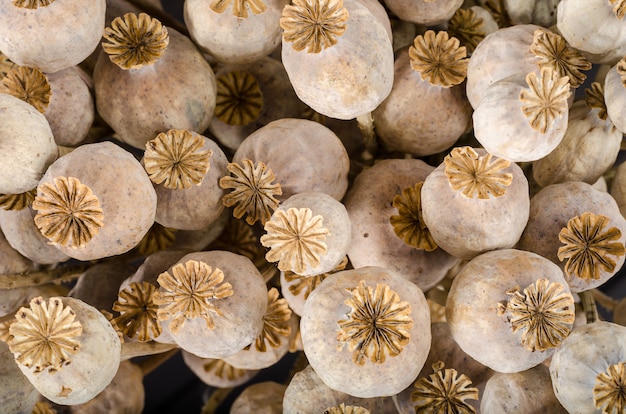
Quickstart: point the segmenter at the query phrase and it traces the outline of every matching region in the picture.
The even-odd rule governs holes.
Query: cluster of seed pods
[[[621,303],[597,289],[616,276],[626,260],[626,169],[617,162],[626,128],[626,0],[184,0],[182,22],[170,17],[158,0],[13,0],[0,3],[0,149],[5,156],[0,173],[0,412],[27,413],[143,412],[145,404],[144,376],[178,351],[187,369],[216,391],[250,384],[231,405],[230,413],[561,413],[626,412],[626,330]],[[287,381],[253,381],[257,374],[284,361],[288,352],[298,354]],[[206,400],[203,412],[220,412],[221,392]],[[599,320],[596,301],[613,313],[613,322]]]

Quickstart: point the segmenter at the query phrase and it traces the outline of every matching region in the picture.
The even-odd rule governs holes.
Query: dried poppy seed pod
[[[421,189],[422,217],[434,240],[440,248],[459,258],[469,259],[485,251],[501,248],[514,247],[527,224],[529,208],[528,182],[519,166],[506,160],[496,157],[481,149],[474,150],[470,147],[460,147],[454,149],[436,169],[427,176]],[[472,235],[467,237],[459,235]]]
[[[277,383],[272,381],[266,381],[264,382],[256,383],[245,388],[240,395],[236,398],[231,407],[230,414],[283,414],[283,405],[282,403],[286,385]]]
[[[574,103],[568,116],[568,127],[562,140],[556,148],[549,154],[533,163],[532,172],[534,180],[541,186],[569,181],[581,181],[591,184],[595,183],[606,171],[614,165],[619,153],[623,134],[613,124],[607,116],[602,89],[599,83],[593,83],[591,89],[587,89],[587,100]]]
[[[390,94],[393,81],[393,50],[391,40],[387,31],[388,19],[383,13],[384,21],[380,20],[380,14],[375,14],[363,3],[353,0],[325,0],[320,3],[308,0],[297,0],[294,4],[285,6],[280,22],[283,31],[282,60],[296,93],[301,100],[316,111],[329,117],[348,120],[372,111]]]
[[[320,414],[320,407],[336,407],[342,404],[346,406],[357,406],[368,410],[372,413],[384,412],[382,398],[363,398],[355,397],[339,391],[332,389],[321,380],[319,376],[309,364],[304,369],[298,372],[293,376],[284,393],[283,408],[285,414]],[[364,414],[358,411],[352,414]]]
[[[472,109],[465,96],[463,87],[457,86],[464,81],[468,61],[465,48],[459,45],[458,39],[451,37],[444,31],[437,33],[430,31],[415,38],[414,43],[408,50],[403,50],[395,62],[394,84],[390,94],[372,113],[377,134],[386,150],[406,152],[416,156],[432,155],[449,148],[467,129],[471,122]]]
[[[257,338],[263,327],[263,319],[267,306],[267,289],[262,276],[249,259],[243,256],[225,251],[206,251],[186,255],[175,265],[158,277],[159,289],[154,301],[159,307],[157,315],[165,332],[166,329],[181,348],[203,358],[224,358],[238,352]]]
[[[91,260],[125,253],[137,245],[153,224],[156,207],[156,195],[151,183],[140,163],[129,152],[110,142],[83,145],[60,158],[48,168],[38,187],[38,194],[33,203],[33,208],[38,212],[35,218],[35,222],[42,233],[63,252],[71,257],[81,260]],[[106,176],[103,171],[111,172]],[[117,185],[121,181],[123,186]]]
[[[473,114],[473,118],[476,138],[486,150],[495,155],[514,162],[533,161],[541,158],[550,153],[561,141],[566,131],[568,118],[568,99],[570,95],[569,77],[560,75],[552,68],[542,68],[539,74],[533,72],[514,75],[496,82],[489,87]]]
[[[566,410],[561,406],[552,389],[552,383],[548,366],[541,364],[530,369],[517,373],[495,373],[487,382],[481,399],[480,410],[481,414],[494,414],[507,413],[532,414],[540,412],[547,414],[567,414]]]
[[[52,73],[80,63],[93,52],[101,38],[105,20],[106,0],[89,0],[78,3],[67,0],[18,0],[3,3],[0,7],[0,49],[11,60],[19,65],[37,67],[43,71]]]
[[[517,25],[522,24],[534,24],[546,27],[552,27],[556,22],[556,12],[558,4],[561,0],[534,0],[530,1],[526,0],[505,0],[506,10],[513,24]]]
[[[426,26],[433,26],[441,24],[449,20],[464,2],[461,0],[419,0],[415,1],[399,0],[385,0],[384,3],[398,17],[403,20]]]
[[[393,395],[408,387],[417,376],[425,361],[430,347],[430,317],[427,303],[423,293],[418,287],[399,274],[387,269],[375,267],[366,267],[339,272],[329,277],[315,289],[306,302],[301,321],[301,334],[304,351],[310,364],[323,381],[331,388],[361,398],[368,398]]]
[[[2,93],[0,97],[0,134],[2,138],[0,142],[0,150],[7,158],[0,168],[0,193],[7,194],[17,194],[32,190],[36,186],[48,167],[58,157],[58,150],[49,124],[45,117],[31,105],[13,96]]]
[[[576,293],[597,287],[609,280],[623,265],[625,258],[624,244],[626,240],[626,219],[621,215],[618,205],[610,194],[595,189],[589,184],[574,181],[546,186],[531,199],[529,219],[517,247],[524,250],[535,252],[559,265],[565,272],[565,276],[571,290]]]
[[[377,266],[393,270],[404,276],[424,290],[431,288],[445,277],[446,272],[459,260],[435,245],[427,228],[421,219],[421,191],[417,183],[421,183],[434,168],[420,160],[412,159],[390,159],[383,160],[360,172],[344,200],[352,225],[352,238],[348,253],[351,262],[354,267]]]
[[[626,116],[626,58],[622,58],[616,65],[612,66],[606,75],[604,84],[606,111],[610,120],[621,133],[626,132],[626,123],[624,119]]]
[[[283,202],[264,225],[266,234],[260,237],[261,244],[270,249],[265,256],[269,262],[276,262],[279,269],[283,271],[290,271],[303,276],[313,276],[331,271],[340,264],[346,255],[351,240],[351,223],[344,205],[327,194],[315,192],[304,192],[292,196]]]
[[[560,268],[547,259],[530,252],[510,249],[486,252],[471,260],[454,279],[446,303],[446,317],[453,337],[463,351],[479,362],[498,372],[519,372],[539,364],[551,356],[554,350],[570,332],[574,321],[574,300]],[[490,352],[484,352],[487,346]]]
[[[143,13],[137,15],[130,13],[116,18],[106,30],[104,35],[103,50],[98,57],[93,74],[97,110],[104,120],[112,127],[119,139],[139,149],[144,149],[147,141],[151,140],[159,133],[173,128],[194,131],[204,131],[208,126],[214,114],[216,91],[215,76],[209,64],[190,39],[171,28],[166,28],[158,21]]]
[[[31,414],[35,405],[39,398],[39,393],[19,369],[15,362],[14,357],[6,343],[0,340],[0,406],[3,411],[19,414]]]
[[[554,354],[550,366],[550,371],[554,393],[559,401],[568,412],[605,413],[616,413],[623,412],[626,408],[623,396],[623,388],[626,381],[626,368],[624,358],[626,339],[626,328],[610,322],[600,321],[578,327],[566,338]]]
[[[278,23],[283,7],[290,2],[284,0],[184,0],[183,17],[192,39],[204,52],[214,57],[217,61],[227,63],[250,63],[269,55],[280,43],[281,32]]]
[[[8,343],[20,369],[43,396],[57,404],[68,405],[82,404],[92,399],[98,394],[111,382],[119,367],[121,347],[119,337],[108,321],[98,310],[78,299],[63,297],[55,297],[45,300],[40,297],[31,300],[29,308],[22,308],[16,313],[17,321],[11,324],[9,331],[12,336]]]
[[[9,72],[0,84],[0,91],[17,97],[31,104],[44,114],[50,125],[55,141],[58,145],[71,146],[77,145],[85,139],[95,118],[95,106],[92,94],[85,80],[86,75],[78,66],[72,66],[54,73],[45,74],[38,69],[24,66],[18,66]]]
[[[335,133],[328,128],[316,122],[303,119],[286,118],[271,122],[248,136],[241,144],[233,157],[232,162],[240,165],[241,170],[246,159],[251,161],[260,170],[259,163],[264,163],[273,173],[275,180],[280,186],[281,192],[276,194],[278,200],[283,201],[295,194],[303,192],[323,192],[338,200],[344,196],[348,186],[349,158],[345,148]],[[248,191],[250,187],[249,178],[242,183],[251,170],[238,180],[241,184],[229,184],[229,188],[240,191],[239,186],[248,182]],[[256,217],[249,225],[260,219],[263,224],[267,218]]]
[[[205,228],[219,218],[224,208],[222,198],[225,192],[218,184],[218,180],[227,173],[228,160],[219,146],[212,140],[195,132],[184,130],[170,130],[160,134],[146,143],[146,150],[142,161],[149,177],[154,184],[157,197],[155,221],[165,227],[183,230],[199,230]]]
[[[182,353],[184,363],[201,381],[210,386],[221,388],[227,388],[239,386],[247,382],[258,374],[259,370],[249,370],[236,368],[221,359],[202,358],[198,357],[193,354],[183,350]]]

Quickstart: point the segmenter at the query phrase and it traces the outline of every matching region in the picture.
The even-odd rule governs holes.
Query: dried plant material
[[[157,20],[144,13],[137,14],[127,13],[122,17],[116,17],[112,22],[110,27],[106,27],[104,32],[102,46],[112,62],[124,70],[137,69],[147,65],[151,65],[159,59],[165,51],[169,42],[169,38],[166,27]]]
[[[438,247],[431,235],[423,220],[422,216],[421,197],[422,181],[413,186],[408,187],[402,190],[402,193],[395,196],[392,203],[393,207],[398,209],[398,215],[394,215],[390,217],[390,221],[396,235],[406,244],[419,250],[434,251]]]
[[[468,62],[466,48],[462,46],[457,38],[449,36],[447,32],[441,31],[436,34],[431,29],[424,34],[415,37],[413,45],[409,48],[410,66],[419,73],[422,79],[428,81],[430,84],[448,88],[461,83],[466,79]]]
[[[400,301],[398,294],[385,284],[376,284],[375,290],[365,284],[362,280],[356,288],[347,289],[350,295],[344,302],[350,309],[345,320],[338,320],[339,331],[337,337],[339,352],[346,344],[349,351],[353,353],[352,358],[354,363],[358,365],[364,365],[367,359],[374,363],[385,363],[387,354],[392,357],[399,355],[410,340],[410,330],[413,324],[410,304],[405,301]]]
[[[414,385],[415,389],[411,395],[411,398],[414,404],[416,413],[464,414],[473,414],[477,411],[465,400],[478,400],[478,389],[472,386],[471,379],[464,374],[460,374],[454,369],[444,369],[444,364],[441,360],[432,365],[434,373],[427,378],[423,377],[418,379]]]
[[[0,341],[7,343],[11,336],[9,332],[10,325],[17,320],[16,319],[15,317],[10,317],[12,318],[0,322]]]
[[[168,272],[161,273],[157,280],[163,291],[156,292],[153,299],[154,303],[160,306],[157,312],[157,317],[159,321],[171,320],[169,328],[172,333],[178,333],[183,326],[186,320],[200,317],[205,319],[207,328],[213,329],[215,324],[212,314],[224,316],[215,302],[233,295],[232,285],[224,280],[224,273],[218,268],[213,268],[202,261],[188,260],[183,264],[179,263],[172,268],[172,275]]]
[[[267,343],[273,348],[278,348],[282,340],[287,338],[291,333],[291,327],[289,323],[291,316],[291,311],[286,300],[279,297],[279,293],[277,289],[273,287],[268,291],[268,303],[267,310],[263,318],[263,327],[261,333],[255,340],[255,348],[260,352],[267,352]]]
[[[38,401],[35,405],[33,409],[32,414],[55,414],[58,412],[46,401]]]
[[[479,199],[488,199],[492,196],[499,197],[505,194],[508,186],[512,183],[513,174],[502,172],[510,166],[510,161],[494,156],[488,153],[480,157],[472,147],[456,147],[444,158],[444,172],[448,178],[451,187],[455,190],[461,190],[462,194],[470,199],[477,195]]]
[[[60,298],[56,297],[46,301],[41,297],[36,297],[31,300],[28,308],[24,307],[20,308],[16,314],[17,321],[11,324],[9,331],[12,337],[8,342],[11,352],[15,354],[17,362],[25,366],[33,369],[35,373],[41,372],[47,369],[51,373],[59,370],[71,362],[70,356],[80,350],[80,343],[78,339],[82,333],[82,327],[79,321],[75,320],[76,314],[69,306],[65,306]]]
[[[204,145],[203,137],[186,130],[179,130],[173,129],[166,132],[159,133],[156,138],[147,142],[144,158],[144,167],[152,182],[160,184],[169,189],[187,189],[195,185],[200,185],[210,168],[210,159],[213,153],[211,149],[203,149]]]
[[[599,280],[601,270],[608,272],[614,272],[617,262],[610,256],[619,257],[624,255],[626,250],[623,242],[619,241],[621,237],[621,231],[616,227],[608,227],[610,219],[606,216],[585,212],[581,216],[577,216],[569,220],[566,226],[559,232],[559,239],[564,245],[558,249],[557,256],[560,261],[566,261],[564,269],[566,275],[569,279],[576,278],[587,280]]]
[[[550,68],[556,71],[561,77],[568,76],[571,87],[576,88],[582,84],[585,80],[587,76],[581,71],[590,70],[592,65],[578,50],[569,46],[561,36],[548,30],[539,29],[534,32],[533,38],[533,42],[530,47],[530,52],[536,56],[539,68]]]
[[[203,365],[204,371],[208,373],[213,372],[215,376],[232,381],[243,377],[247,374],[247,370],[236,368],[221,359],[213,359]]]
[[[521,108],[522,112],[529,122],[532,128],[543,134],[545,134],[555,121],[566,114],[569,108],[567,100],[570,95],[570,90],[569,77],[565,76],[561,77],[554,69],[543,67],[538,75],[534,72],[529,73],[526,77],[526,82],[529,88],[524,88],[520,93]]]
[[[46,76],[42,71],[36,68],[25,66],[17,66],[6,74],[0,83],[0,93],[6,93],[28,103],[42,113],[44,113],[49,104],[51,95],[52,94],[50,85]]]
[[[513,332],[522,331],[522,344],[524,348],[532,352],[536,351],[543,351],[559,346],[562,341],[569,333],[575,317],[574,299],[570,292],[565,291],[564,286],[556,282],[551,282],[546,279],[540,279],[528,286],[522,292],[518,286],[506,292],[510,298],[506,304],[498,303],[498,314],[505,315],[511,324]]]
[[[608,116],[607,109],[604,97],[604,89],[602,84],[598,82],[593,82],[590,87],[585,89],[585,101],[587,106],[591,109],[598,109],[598,117],[602,120],[607,120]]]
[[[618,362],[620,363],[609,365],[606,371],[597,375],[595,385],[593,389],[594,405],[598,409],[603,413],[611,414],[615,413],[617,414],[626,412],[626,378],[626,362]]]
[[[44,7],[49,5],[53,3],[55,0],[13,0],[13,5],[17,7],[31,9],[36,9],[40,7]]]
[[[512,26],[511,18],[508,14],[505,4],[505,0],[486,0],[483,6],[492,16],[498,25],[499,28],[503,28],[507,27]]]
[[[220,187],[231,192],[223,197],[223,202],[226,207],[234,207],[233,216],[239,220],[246,213],[246,222],[251,225],[258,221],[265,225],[280,202],[274,197],[282,194],[280,183],[274,183],[275,177],[273,171],[262,162],[257,162],[256,166],[250,159],[243,159],[241,165],[237,163],[229,163],[227,169],[233,176],[222,177],[219,182]]]
[[[328,408],[323,411],[323,414],[370,414],[369,410],[360,406],[350,405],[345,405],[345,403],[341,403],[340,405]]]
[[[130,338],[135,338],[141,342],[149,341],[159,336],[162,331],[160,323],[157,317],[158,306],[154,301],[154,297],[157,287],[145,281],[140,283],[132,283],[126,288],[119,292],[117,301],[113,304],[113,310],[120,313],[114,320],[124,334]]]
[[[320,257],[326,253],[327,247],[325,240],[330,233],[328,229],[323,226],[323,217],[319,215],[314,216],[310,208],[290,208],[286,210],[276,210],[270,220],[266,222],[264,228],[267,234],[261,236],[260,241],[262,245],[270,249],[265,256],[269,262],[278,262],[278,268],[282,271],[292,271],[299,274],[303,273],[308,266],[315,267],[320,264]]]
[[[13,62],[4,54],[0,51],[0,78],[4,78],[10,71],[16,67],[18,66]]]
[[[17,194],[0,194],[0,207],[8,211],[18,211],[31,206],[35,198],[37,190],[35,189],[23,193]]]
[[[99,231],[104,224],[104,215],[98,198],[94,195],[89,187],[83,184],[76,177],[55,177],[52,183],[43,183],[38,186],[38,194],[33,201],[32,208],[38,211],[34,219],[35,223],[43,235],[51,241],[65,247],[79,248],[85,246]]]
[[[210,8],[217,13],[222,13],[227,10],[231,3],[233,3],[233,16],[240,18],[248,18],[248,8],[255,14],[261,14],[268,8],[262,0],[215,0],[210,4]]]
[[[609,4],[613,6],[613,11],[616,16],[619,20],[623,20],[625,15],[626,15],[626,0],[609,0]]]
[[[620,76],[622,84],[626,87],[626,57],[623,58],[617,62],[616,66],[616,70],[617,72]]]
[[[147,256],[158,251],[164,250],[173,245],[176,237],[176,229],[167,228],[155,222],[136,247],[137,251],[140,255]]]
[[[106,310],[102,309],[101,308],[100,312],[106,319],[110,324],[116,333],[119,339],[122,344],[124,343],[124,334],[114,318],[114,315],[110,312]]]
[[[346,256],[339,265],[329,272],[314,276],[301,276],[289,271],[284,271],[284,278],[289,284],[288,290],[295,296],[301,296],[305,301],[316,287],[325,279],[332,274],[346,269],[348,261]]]
[[[324,49],[332,46],[337,43],[339,37],[345,32],[347,27],[348,11],[343,5],[343,0],[293,0],[292,4],[284,6],[279,26],[284,30],[283,37],[286,42],[290,42],[296,51],[301,51],[306,48],[308,53],[319,53]]]
[[[448,34],[458,39],[463,46],[465,46],[468,52],[473,52],[479,42],[483,40],[486,35],[482,18],[478,17],[474,10],[470,9],[459,8],[451,18],[448,24]]]
[[[254,76],[248,72],[242,71],[232,71],[220,76],[217,80],[217,92],[215,112],[215,116],[220,120],[230,125],[238,125],[243,126],[255,121],[259,116],[263,107],[263,96],[258,82]]]

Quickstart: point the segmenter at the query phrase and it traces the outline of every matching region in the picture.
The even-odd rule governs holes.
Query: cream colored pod
[[[80,63],[88,57],[96,48],[101,38],[105,22],[106,0],[86,0],[79,2],[68,0],[17,0],[3,2],[0,6],[0,50],[12,61],[23,66],[37,67],[43,71],[52,73]]]
[[[192,41],[186,36],[171,28],[167,28],[159,21],[143,13],[138,14],[128,13],[114,19],[109,27],[105,29],[101,52],[95,64],[93,76],[97,112],[115,132],[120,140],[139,149],[144,149],[147,141],[151,140],[159,133],[172,129],[183,129],[202,132],[207,128],[213,116],[216,96],[216,82],[212,68]]]
[[[475,137],[487,151],[497,156],[514,162],[533,161],[541,158],[550,153],[561,141],[566,131],[568,119],[568,99],[570,95],[569,77],[563,76],[551,68],[542,68],[539,73],[533,72],[514,75],[496,82],[489,87],[473,114]]]
[[[222,198],[226,192],[219,185],[219,179],[227,173],[228,160],[219,146],[212,140],[195,132],[186,130],[167,130],[146,143],[143,161],[144,167],[154,186],[157,196],[157,203],[155,221],[164,227],[182,230],[199,230],[204,229],[219,218],[224,208]]]
[[[220,388],[233,388],[244,384],[257,375],[260,371],[256,370],[249,370],[236,368],[221,359],[200,358],[191,353],[183,350],[181,353],[185,364],[201,381],[210,386]]]
[[[612,66],[606,75],[604,85],[604,93],[606,108],[606,112],[610,120],[621,133],[625,133],[626,129],[626,57],[623,57],[616,65]]]
[[[131,153],[110,142],[83,145],[60,158],[50,166],[37,187],[37,194],[32,207],[38,212],[34,219],[41,233],[62,252],[78,260],[93,260],[125,253],[137,245],[153,224],[157,201],[154,189],[142,166]]]
[[[578,327],[577,326],[554,353],[550,366],[550,371],[554,393],[564,408],[571,413],[623,413],[626,409],[626,403],[624,399],[624,385],[626,373],[626,360],[624,356],[626,352],[626,328],[610,322],[600,321]]]
[[[459,147],[453,149],[440,165],[426,177],[421,190],[422,218],[436,244],[445,251],[459,258],[469,259],[485,251],[512,247],[516,244],[525,228],[528,219],[530,204],[527,181],[521,168],[516,164],[495,156],[481,149],[474,150],[470,147]]]
[[[331,271],[340,264],[346,255],[350,244],[351,236],[351,222],[345,207],[342,203],[327,194],[316,192],[304,192],[292,196],[279,205],[264,226],[266,234],[261,236],[260,241],[263,246],[270,249],[265,256],[269,262],[277,262],[278,268],[282,271],[290,271],[302,276],[314,276]]]
[[[45,117],[34,107],[11,95],[0,93],[0,151],[5,154],[6,160],[0,165],[0,194],[20,194],[34,189],[50,164],[58,157],[58,150],[49,124]]]
[[[504,3],[508,15],[514,25],[525,24],[536,24],[545,27],[550,27],[555,24],[557,18],[556,14],[558,3],[562,0],[505,0]]]
[[[414,39],[413,45],[407,49],[401,50],[395,64],[394,84],[390,94],[372,113],[376,131],[381,143],[387,150],[404,152],[417,156],[431,155],[449,148],[468,128],[471,124],[472,109],[465,96],[463,84],[467,67],[466,48],[460,44],[458,39],[449,35],[446,31],[435,32],[430,30]]]
[[[510,249],[486,252],[471,260],[454,279],[446,303],[446,316],[453,338],[466,353],[479,362],[498,372],[509,373],[523,371],[538,365],[551,356],[554,350],[571,331],[575,315],[574,300],[560,268],[550,261],[534,253]]]
[[[281,30],[278,23],[284,6],[290,2],[286,0],[260,0],[238,1],[233,2],[226,0],[184,0],[183,17],[192,40],[204,51],[220,62],[229,63],[250,63],[269,55],[280,43]]]
[[[581,182],[571,181],[545,187],[532,197],[528,223],[517,246],[520,249],[534,252],[550,260],[560,266],[572,291],[576,293],[600,286],[616,274],[622,266],[625,260],[626,220],[621,214],[615,199],[607,192],[594,189],[591,185]]]
[[[385,0],[384,3],[396,16],[402,20],[412,22],[420,25],[431,26],[439,25],[451,19],[454,14],[463,4],[463,0]]]
[[[31,414],[39,398],[40,394],[21,371],[18,367],[8,345],[4,342],[0,340],[0,409],[7,413],[24,414]]]
[[[418,287],[396,272],[377,267],[364,267],[358,269],[342,271],[328,277],[312,292],[305,304],[300,326],[304,352],[310,364],[322,381],[332,389],[360,398],[369,398],[395,395],[410,385],[418,375],[428,355],[431,343],[430,324],[430,314],[424,294]]]
[[[626,11],[623,0],[590,0],[586,1],[572,0],[561,0],[557,8],[557,29],[571,46],[582,51],[591,62],[602,64],[613,64],[626,55],[626,26],[623,21]]]
[[[267,290],[264,279],[255,266],[247,257],[229,252],[215,250],[187,254],[158,277],[159,289],[154,298],[154,303],[159,306],[157,316],[164,332],[168,332],[177,344],[183,349],[201,358],[221,359],[234,354],[253,342],[259,335],[263,327],[263,320],[267,307]]]
[[[355,0],[297,0],[292,4],[284,7],[280,23],[283,30],[282,51],[282,60],[296,93],[301,100],[319,113],[334,118],[347,120],[371,112],[389,95],[393,84],[394,68],[393,46],[387,30],[388,18],[378,13],[374,14],[365,4]]]
[[[8,344],[21,370],[40,393],[51,401],[63,405],[73,405],[85,403],[100,393],[114,378],[120,363],[121,344],[118,335],[106,318],[95,308],[81,300],[67,297],[53,297],[46,300],[39,297],[31,300],[29,306],[21,308],[16,314],[17,321],[10,325],[9,332],[13,336],[9,339]]]
[[[581,181],[591,184],[595,183],[606,171],[614,165],[619,153],[622,139],[622,132],[618,130],[607,116],[603,90],[599,83],[595,82],[585,91],[587,95],[585,100],[576,101],[570,109],[567,129],[562,140],[554,150],[544,157],[534,162],[532,166],[532,174],[535,181],[541,186],[569,181]]]

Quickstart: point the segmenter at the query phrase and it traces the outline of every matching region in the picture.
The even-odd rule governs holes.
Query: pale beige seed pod
[[[427,303],[423,293],[418,287],[396,272],[378,267],[364,267],[358,269],[342,271],[327,278],[315,289],[306,302],[300,325],[304,351],[310,364],[323,381],[331,388],[361,398],[369,398],[394,395],[409,386],[416,377],[422,367],[430,348],[430,317]]]
[[[551,27],[557,22],[557,6],[561,0],[534,0],[530,1],[526,0],[505,0],[504,5],[513,25],[526,24],[534,24],[545,27]]]
[[[184,21],[190,33],[191,38],[204,52],[209,54],[219,62],[230,63],[248,63],[256,61],[272,53],[280,43],[281,30],[278,24],[283,8],[289,2],[285,0],[185,0],[183,11]]]
[[[615,171],[615,175],[611,183],[610,189],[610,193],[617,203],[620,211],[622,215],[626,217],[626,163],[622,163],[618,165]]]
[[[96,48],[101,38],[104,27],[106,0],[89,0],[78,3],[68,0],[18,0],[4,3],[0,6],[0,25],[2,32],[0,36],[0,50],[13,61],[19,65],[37,67],[46,73],[52,73],[80,63],[88,57]]]
[[[7,157],[0,167],[0,193],[7,194],[17,194],[32,190],[36,186],[48,167],[58,157],[58,150],[49,124],[44,115],[31,105],[13,96],[6,94],[0,94],[0,133],[3,137],[0,141],[0,150]]]
[[[249,370],[236,368],[221,359],[203,358],[198,357],[191,353],[183,350],[182,353],[184,363],[201,381],[210,386],[220,388],[227,388],[236,387],[245,383],[256,376],[260,372],[257,370]]]
[[[519,250],[507,249],[483,253],[470,261],[454,279],[446,303],[446,317],[453,337],[463,351],[479,362],[498,372],[508,373],[523,371],[541,363],[551,356],[571,330],[575,317],[574,300],[561,269],[549,260],[533,253]]]
[[[461,0],[419,0],[415,1],[399,0],[385,0],[384,3],[393,13],[403,20],[427,26],[433,26],[441,24],[449,20],[464,2]]]
[[[516,244],[524,229],[528,218],[530,202],[528,191],[528,182],[519,166],[489,153],[482,149],[475,150],[470,147],[459,147],[453,149],[440,165],[426,177],[421,191],[422,209],[422,218],[434,240],[440,248],[459,258],[469,259],[485,251],[512,247]]]
[[[445,277],[446,273],[458,260],[435,244],[421,217],[421,187],[415,184],[423,181],[434,168],[421,160],[411,159],[390,159],[377,162],[371,167],[360,172],[344,200],[352,225],[352,235],[348,256],[354,267],[377,266],[397,271],[424,290],[430,289]]]
[[[153,186],[141,165],[132,154],[110,141],[81,146],[60,158],[48,168],[38,187],[38,194],[33,203],[33,208],[38,212],[35,218],[35,222],[42,233],[64,253],[79,260],[91,260],[125,253],[137,245],[153,224],[156,207],[156,196]],[[120,180],[125,184],[121,187]]]
[[[219,185],[218,180],[227,174],[228,159],[216,142],[193,131],[174,129],[161,133],[146,143],[145,152],[142,161],[147,173],[155,187],[157,198],[155,221],[164,227],[182,230],[200,230],[206,228],[220,217],[224,208],[222,198],[226,193]]]
[[[624,243],[626,242],[626,220],[621,214],[616,201],[610,194],[594,189],[590,184],[574,181],[546,186],[531,198],[529,219],[517,247],[524,250],[535,252],[557,264],[565,271],[565,275],[572,292],[581,292],[601,285],[611,278],[622,267],[625,257]]]
[[[471,123],[471,107],[465,96],[464,89],[461,85],[464,80],[468,61],[465,47],[460,45],[459,40],[442,31],[435,35],[435,31],[429,31],[422,35],[416,37],[413,46],[400,52],[394,66],[394,84],[390,94],[373,112],[376,132],[382,144],[387,150],[404,152],[417,156],[431,155],[449,148],[468,128]]]
[[[610,322],[599,321],[594,323],[584,325],[574,329],[555,352],[550,365],[550,371],[554,393],[567,412],[594,413],[617,413],[624,412],[626,405],[623,396],[623,388],[626,381],[626,368],[623,355],[626,342],[626,328]]]
[[[283,398],[286,386],[273,381],[266,381],[264,382],[256,383],[245,388],[240,395],[236,398],[231,407],[230,414],[283,414]]]
[[[285,6],[280,22],[283,31],[282,50],[282,60],[296,93],[301,100],[316,111],[329,117],[348,120],[369,113],[381,103],[391,91],[393,80],[393,47],[388,33],[389,23],[386,15],[372,12],[374,5],[351,0],[326,0],[321,3],[304,0],[298,0],[292,5]]]
[[[604,83],[606,111],[610,120],[622,134],[626,129],[626,123],[624,119],[626,115],[626,59],[624,57],[618,62],[607,72]]]
[[[215,106],[216,88],[214,73],[207,61],[190,39],[173,29],[164,27],[158,20],[143,13],[137,14],[128,13],[123,16],[117,17],[105,31],[103,47],[95,65],[93,76],[97,112],[113,129],[119,139],[139,149],[144,149],[146,142],[154,138],[157,134],[174,128],[202,132],[207,128],[213,116]]]
[[[255,340],[263,329],[263,319],[267,306],[267,290],[263,277],[250,260],[244,256],[224,251],[215,250],[188,254],[182,258],[166,272],[162,273],[157,280],[160,286],[154,302],[159,306],[157,316],[164,331],[168,331],[176,343],[183,349],[203,358],[223,358],[233,355]]]
[[[85,403],[95,397],[111,382],[119,367],[121,347],[118,335],[104,316],[90,305],[78,299],[63,297],[55,297],[45,300],[40,297],[31,300],[29,308],[21,308],[16,315],[17,321],[11,324],[9,331],[12,336],[8,342],[21,370],[40,393],[48,399],[58,404],[73,405]]]

